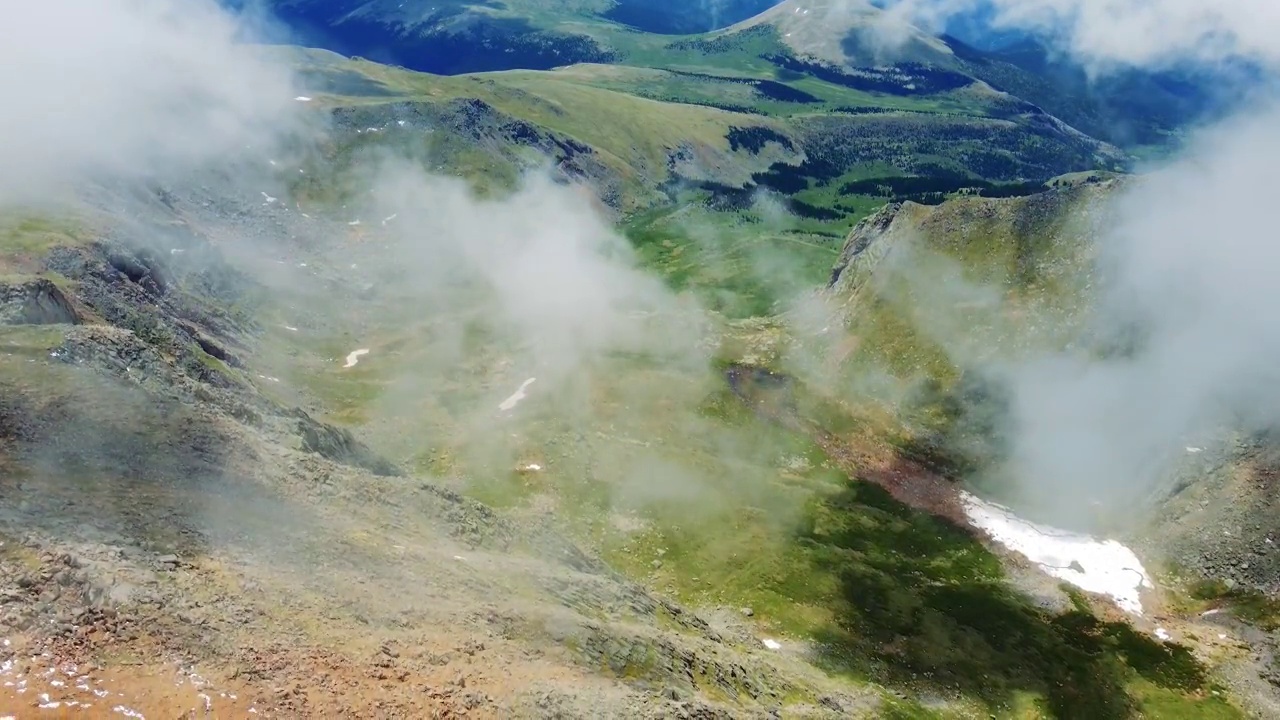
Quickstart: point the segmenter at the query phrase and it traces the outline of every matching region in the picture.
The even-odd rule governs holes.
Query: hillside
[[[598,0],[523,0],[498,4],[458,1],[423,5],[390,1],[276,0],[269,5],[291,34],[289,41],[441,75],[521,69],[546,70],[582,63],[600,63],[759,79],[767,100],[803,103],[813,89],[861,91],[860,98],[835,104],[847,107],[914,107],[913,101],[928,111],[954,111],[953,90],[975,82],[1006,97],[995,105],[1033,105],[1085,132],[1130,148],[1168,144],[1180,130],[1235,98],[1232,89],[1244,86],[1210,74],[1130,72],[1118,79],[1093,84],[1078,67],[1048,58],[1036,44],[988,51],[971,47],[952,37],[936,37],[910,25],[888,26],[881,10],[862,0],[765,2],[754,0],[666,5]],[[982,115],[992,99],[959,100],[966,114]],[[771,111],[770,107],[750,102],[735,105]]]
[[[1235,214],[1205,214],[1202,175],[1129,175],[1127,153],[975,75],[955,43],[905,28],[915,60],[867,67],[872,10],[804,20],[836,5],[738,2],[655,16],[666,5],[587,0],[434,3],[280,0],[298,22],[375,52],[251,44],[220,3],[84,3],[88,22],[67,26],[58,9],[32,5],[4,66],[22,69],[0,158],[19,170],[0,190],[0,714],[128,717],[1037,720],[1236,719],[1280,716],[1273,502],[1278,446],[1258,391],[1270,388],[1272,337],[1248,343],[1260,302],[1234,286],[1269,285],[1265,263],[1229,244]],[[415,47],[447,74],[396,66]],[[1201,265],[1218,272],[1210,283],[1185,281]],[[50,41],[73,29],[77,53]],[[709,34],[661,34],[726,24]]]
[[[701,266],[693,295],[671,294],[643,268],[671,271],[661,259],[607,239],[601,254],[565,255],[551,239],[608,237],[555,183],[517,191],[498,183],[477,200],[449,181],[405,177],[368,200],[296,179],[292,169],[260,160],[156,187],[101,187],[65,221],[17,216],[7,228],[6,468],[28,501],[5,515],[9,569],[13,637],[38,660],[13,666],[26,678],[44,672],[40,651],[57,662],[93,663],[92,682],[122,693],[126,708],[181,711],[217,691],[214,707],[295,716],[383,711],[511,717],[764,716],[774,711],[804,717],[1124,717],[1154,708],[1237,718],[1235,706],[1207,691],[1219,677],[1261,672],[1228,645],[1189,650],[1149,639],[1155,623],[1190,637],[1204,630],[1169,583],[1148,599],[1154,617],[1121,621],[1106,599],[1065,590],[972,527],[952,506],[955,447],[924,442],[922,418],[911,394],[847,395],[829,373],[861,375],[883,362],[910,387],[929,366],[951,393],[946,365],[924,365],[932,347],[900,331],[922,320],[909,312],[867,314],[857,280],[883,271],[858,259],[880,252],[866,230],[887,224],[892,238],[924,234],[995,281],[1054,246],[1038,245],[1089,198],[1104,198],[1108,181],[1007,200],[974,198],[880,212],[852,234],[830,297],[851,300],[855,354],[816,350],[846,339],[784,316],[732,322],[689,301],[741,283],[769,266]],[[371,134],[350,108],[312,102],[324,129],[316,152]],[[470,114],[452,129],[430,116],[437,133],[503,127]],[[169,663],[183,667],[183,685],[158,689]],[[525,148],[554,157],[562,150],[550,134]],[[29,687],[65,703],[65,692],[30,681]],[[1236,678],[1239,702],[1261,702]],[[972,235],[974,217],[988,218],[989,232]],[[1213,625],[1244,643],[1249,630]],[[1075,677],[1075,694],[1058,691],[1061,677]],[[403,147],[380,131],[375,147]],[[422,208],[407,187],[436,198]],[[476,180],[475,165],[447,166]],[[132,652],[157,661],[121,664]]]
[[[69,661],[131,710],[181,712],[209,696],[212,708],[290,716],[435,713],[504,717],[755,717],[969,717],[980,714],[1121,718],[1142,707],[1237,716],[1210,688],[1207,663],[1113,619],[1104,600],[1071,594],[904,487],[947,481],[890,444],[803,373],[792,389],[801,424],[767,409],[774,400],[734,378],[762,356],[733,349],[777,337],[757,323],[724,323],[650,284],[618,245],[600,256],[565,257],[555,243],[521,234],[542,213],[581,240],[603,227],[567,214],[577,201],[548,185],[506,199],[468,200],[449,184],[423,186],[441,207],[467,208],[448,217],[389,196],[364,209],[295,198],[262,165],[152,188],[105,187],[64,224],[29,216],[6,227],[9,358],[2,364],[7,475],[27,500],[5,512],[8,617],[23,658],[13,666],[31,690],[65,703],[74,695],[34,678]],[[485,236],[498,250],[454,253]],[[520,274],[529,267],[557,275],[559,284]],[[1077,678],[1073,694],[1057,690],[1064,675]],[[1126,662],[1113,643],[1146,659]],[[423,237],[442,243],[424,256]]]
[[[364,156],[362,148],[390,145],[427,163],[496,187],[510,187],[521,170],[548,153],[563,176],[584,182],[607,204],[626,217],[635,234],[666,235],[672,221],[724,235],[731,253],[756,243],[768,254],[788,255],[797,240],[826,248],[804,271],[815,281],[822,276],[839,239],[865,214],[888,198],[905,197],[934,202],[956,192],[1019,193],[1041,186],[1034,179],[1121,163],[1121,153],[1041,114],[1001,105],[1001,98],[960,90],[950,101],[959,111],[942,112],[910,99],[896,107],[856,108],[848,104],[875,100],[865,93],[833,85],[799,83],[812,94],[806,104],[774,99],[779,90],[760,81],[690,72],[582,64],[550,72],[513,71],[446,77],[421,74],[317,51],[278,51],[300,67],[305,91],[349,132],[337,136],[315,170],[295,179],[297,192],[332,192],[351,183],[335,176]],[[420,142],[425,129],[431,142]]]

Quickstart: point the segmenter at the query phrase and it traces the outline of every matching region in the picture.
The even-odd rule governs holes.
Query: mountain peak
[[[761,26],[770,26],[776,29],[785,44],[797,53],[845,67],[864,67],[909,62],[949,67],[955,64],[955,55],[945,42],[924,30],[876,7],[866,0],[786,0],[768,10],[725,30],[726,34]]]

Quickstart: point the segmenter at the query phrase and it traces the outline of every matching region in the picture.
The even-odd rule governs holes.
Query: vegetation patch
[[[861,69],[856,72],[848,72],[821,62],[799,59],[793,56],[771,53],[764,58],[782,69],[795,73],[810,75],[826,82],[860,91],[898,95],[928,95],[960,89],[973,83],[973,78],[959,73],[916,63],[902,63],[883,68]]]
[[[1224,607],[1240,619],[1268,632],[1280,631],[1280,601],[1254,589],[1239,587],[1220,579],[1207,579],[1193,582],[1186,593],[1202,607],[1213,605]]]

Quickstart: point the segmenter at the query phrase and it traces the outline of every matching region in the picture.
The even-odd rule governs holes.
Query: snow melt
[[[1140,561],[1130,549],[1113,540],[1102,541],[1085,535],[1032,523],[1017,517],[1008,508],[985,501],[969,493],[961,492],[961,499],[968,519],[1002,545],[1023,555],[1038,565],[1048,574],[1086,591],[1111,597],[1122,610],[1136,615],[1142,615],[1141,589],[1154,587]]]
[[[342,367],[347,368],[354,367],[358,362],[360,357],[369,353],[370,349],[358,349],[353,351],[346,356],[346,364]]]
[[[519,388],[509,397],[498,406],[501,411],[509,411],[515,408],[518,403],[526,397],[526,390],[528,386],[535,382],[536,378],[529,378],[523,382]]]

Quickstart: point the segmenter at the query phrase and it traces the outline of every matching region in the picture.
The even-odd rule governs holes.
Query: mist
[[[1105,279],[1093,320],[1103,334],[1114,335],[1138,328],[1133,349],[1103,360],[1068,354],[1040,358],[1012,369],[1017,431],[1012,462],[1015,475],[1040,495],[1037,504],[1081,511],[1080,501],[1123,506],[1159,491],[1187,446],[1204,446],[1225,427],[1244,432],[1266,429],[1280,422],[1280,376],[1273,367],[1280,348],[1280,319],[1268,312],[1280,299],[1273,272],[1280,263],[1268,182],[1280,157],[1280,108],[1271,105],[1202,133],[1185,156],[1148,176],[1118,200],[1118,223],[1103,240],[1100,271]]]
[[[0,156],[5,162],[5,174],[0,180],[0,200],[13,203],[39,200],[68,183],[93,177],[134,178],[185,169],[241,151],[250,146],[265,147],[291,126],[297,109],[288,68],[263,59],[242,41],[255,35],[252,23],[219,7],[213,0],[55,0],[16,5],[0,30],[0,87],[5,87],[5,112],[0,115]]]
[[[1280,424],[1280,374],[1273,369],[1280,346],[1280,320],[1269,312],[1280,299],[1273,272],[1280,264],[1270,186],[1280,159],[1280,103],[1265,97],[1243,107],[1227,120],[1194,133],[1177,157],[1142,174],[1115,199],[1113,224],[1099,234],[1096,289],[1085,320],[1093,337],[1126,338],[1125,350],[1100,354],[1079,347],[986,366],[1011,387],[1010,457],[997,471],[1026,510],[1062,525],[1088,526],[1103,514],[1135,518],[1127,509],[1167,491],[1173,471],[1191,447],[1210,447],[1230,432],[1250,433]],[[1166,67],[1185,60],[1212,64],[1241,58],[1275,67],[1280,61],[1280,6],[1267,2],[1240,2],[1211,6],[1189,1],[992,0],[997,26],[1043,32],[1097,74],[1124,67]],[[912,22],[935,29],[950,15],[979,8],[977,0],[905,0],[889,10],[890,23]],[[972,344],[956,337],[943,318],[916,318],[917,325],[949,349],[958,363],[973,363]],[[952,277],[939,280],[959,293],[974,292]]]
[[[1190,59],[1214,63],[1244,56],[1274,62],[1280,50],[1275,42],[1274,29],[1280,25],[1280,6],[1268,0],[1237,0],[1214,4],[1188,0],[889,0],[884,22],[891,28],[905,21],[935,32],[940,31],[948,18],[988,8],[991,12],[993,29],[1014,29],[1040,32],[1059,41],[1063,49],[1097,72],[1124,65],[1163,66]]]
[[[613,352],[655,353],[671,361],[690,355],[702,330],[695,322],[699,311],[689,298],[677,298],[656,275],[641,270],[631,247],[596,208],[588,188],[557,183],[545,172],[529,171],[514,192],[499,198],[479,198],[464,180],[432,175],[404,161],[383,158],[369,168],[372,217],[396,217],[388,223],[389,251],[427,310],[457,301],[441,294],[468,286],[467,302],[480,313],[502,346],[525,353],[531,376],[540,374],[556,381],[583,369],[594,357]]]

